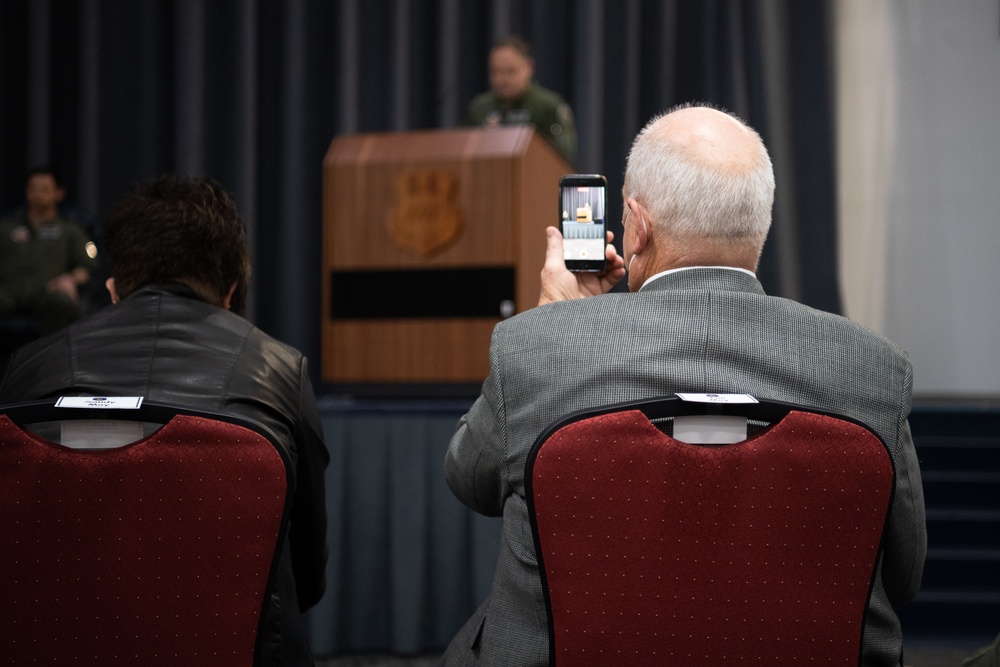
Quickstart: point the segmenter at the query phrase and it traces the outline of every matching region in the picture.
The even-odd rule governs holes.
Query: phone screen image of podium
[[[562,188],[561,194],[562,214],[561,224],[564,240],[564,260],[603,260],[605,249],[605,195],[603,187],[585,186],[571,186]]]

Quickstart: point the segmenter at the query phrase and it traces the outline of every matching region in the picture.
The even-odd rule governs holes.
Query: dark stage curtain
[[[458,123],[467,100],[486,87],[486,54],[497,36],[516,32],[535,44],[538,82],[563,93],[576,111],[580,137],[578,171],[607,173],[612,194],[610,210],[619,211],[621,178],[631,138],[652,115],[682,101],[700,100],[719,104],[740,114],[763,135],[774,160],[778,184],[774,226],[759,273],[768,291],[838,312],[836,279],[828,0],[481,0],[2,0],[0,8],[0,211],[22,200],[24,169],[49,162],[63,171],[71,201],[100,218],[128,184],[166,172],[213,176],[234,193],[248,221],[256,266],[249,314],[263,329],[308,353],[318,370],[320,314],[321,161],[335,134],[453,126]]]

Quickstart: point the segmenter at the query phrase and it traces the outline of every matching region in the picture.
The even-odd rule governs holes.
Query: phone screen
[[[572,271],[601,271],[605,265],[606,231],[606,180],[604,176],[595,174],[588,175],[577,174],[565,176],[560,179],[560,194],[559,198],[561,230],[564,238],[564,258],[568,269]]]

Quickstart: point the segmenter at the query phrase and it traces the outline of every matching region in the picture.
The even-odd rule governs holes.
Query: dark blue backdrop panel
[[[483,600],[488,596],[499,548],[500,520],[484,517],[468,510],[453,496],[443,477],[443,459],[459,417],[468,409],[469,403],[347,402],[328,401],[322,403],[323,425],[331,460],[326,479],[330,553],[327,570],[327,591],[321,602],[307,614],[311,645],[317,655],[369,652],[415,653],[440,651]]]

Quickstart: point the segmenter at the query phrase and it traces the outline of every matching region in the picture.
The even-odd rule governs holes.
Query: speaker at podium
[[[322,377],[325,382],[348,384],[479,383],[488,375],[488,351],[492,328],[502,319],[537,305],[545,247],[544,227],[558,224],[558,181],[573,169],[531,126],[510,126],[491,129],[457,129],[336,136],[329,148],[323,164],[323,272]]]

